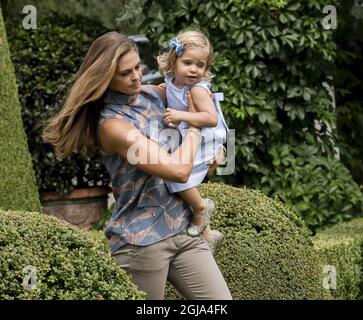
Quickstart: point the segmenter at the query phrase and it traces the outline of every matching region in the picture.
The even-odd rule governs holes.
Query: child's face
[[[175,84],[181,86],[192,85],[204,77],[206,69],[208,56],[208,51],[202,48],[198,47],[188,47],[184,49],[182,56],[181,56],[176,59],[175,72]]]

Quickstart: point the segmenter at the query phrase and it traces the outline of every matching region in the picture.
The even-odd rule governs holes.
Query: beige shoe
[[[223,234],[217,230],[212,230],[211,229],[209,238],[210,239],[206,240],[211,251],[214,257],[216,253],[217,253],[222,242],[224,238]]]
[[[206,206],[205,212],[203,214],[204,222],[200,225],[196,225],[191,222],[187,229],[187,234],[190,236],[195,237],[201,235],[201,234],[206,228],[214,211],[215,207],[215,206],[214,202],[210,199],[207,198],[203,200],[205,200]]]

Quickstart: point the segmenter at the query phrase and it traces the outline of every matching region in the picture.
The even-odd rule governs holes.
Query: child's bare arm
[[[189,122],[189,125],[199,127],[216,127],[218,123],[218,119],[211,93],[200,87],[195,87],[190,90],[193,102],[197,111],[195,112],[191,112],[176,110],[171,108],[167,108],[164,113],[163,119],[166,124],[170,124],[179,125],[181,121]]]
[[[213,100],[210,94],[204,89],[200,87],[194,87],[190,90],[192,97],[193,101],[197,110],[196,113],[185,112],[181,115],[182,121],[188,122],[190,125],[200,127],[215,127],[218,123],[218,119]]]

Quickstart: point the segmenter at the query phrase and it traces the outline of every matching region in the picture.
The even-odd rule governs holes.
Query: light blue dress
[[[229,130],[223,115],[219,102],[223,100],[223,93],[215,93],[213,97],[214,104],[217,112],[218,119],[218,123],[216,127],[207,127],[201,128],[201,143],[199,147],[193,164],[193,168],[189,180],[185,183],[178,183],[165,180],[165,183],[170,193],[173,193],[185,190],[199,185],[204,179],[208,171],[209,167],[208,161],[214,158],[218,153],[221,145],[225,144],[227,139],[227,133]],[[165,79],[166,87],[167,104],[169,108],[182,111],[188,111],[188,107],[187,92],[193,87],[197,86],[205,89],[210,92],[211,85],[209,81],[201,80],[191,86],[186,86],[181,88],[176,87],[172,82],[174,77],[167,76]],[[179,130],[183,139],[187,133],[187,131],[189,124],[185,122],[181,122],[178,127]]]

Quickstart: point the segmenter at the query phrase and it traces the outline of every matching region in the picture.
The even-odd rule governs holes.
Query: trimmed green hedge
[[[356,218],[349,222],[338,224],[320,232],[313,238],[314,246],[321,259],[321,270],[327,267],[325,276],[330,277],[332,270],[330,266],[334,267],[336,272],[336,288],[327,289],[335,299],[349,300],[354,299],[363,299],[363,293],[363,218]]]
[[[234,299],[320,299],[324,298],[322,283],[323,274],[320,270],[318,257],[314,251],[309,232],[301,218],[289,210],[276,200],[270,199],[260,192],[243,188],[237,188],[222,184],[209,183],[200,185],[199,190],[203,197],[208,197],[214,200],[216,205],[216,213],[211,222],[212,227],[218,229],[225,235],[225,239],[216,258]],[[174,290],[168,287],[167,292],[167,299],[181,298]]]
[[[40,211],[40,206],[39,197],[32,165],[22,121],[13,65],[11,61],[2,14],[0,9],[0,110],[0,208],[7,209],[14,209],[34,211]]]
[[[129,276],[122,270],[110,256],[102,241],[91,233],[80,229],[54,217],[31,212],[0,211],[0,299],[59,299],[63,300],[72,299],[144,299],[144,293],[140,292],[135,285],[131,283]],[[36,268],[35,281],[27,280],[27,285],[35,284],[35,288],[25,288],[22,283],[31,273],[32,267]]]

